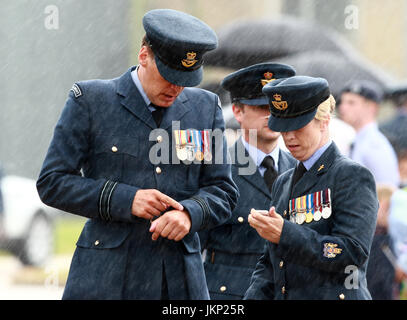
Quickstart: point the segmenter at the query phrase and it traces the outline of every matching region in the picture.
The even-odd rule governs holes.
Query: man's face
[[[341,119],[350,125],[355,128],[359,128],[361,122],[363,118],[366,114],[367,109],[365,108],[366,104],[366,100],[362,97],[356,94],[352,93],[343,93],[341,96],[341,102],[339,106],[339,112]]]
[[[158,106],[164,107],[168,107],[172,105],[175,100],[184,89],[184,87],[178,86],[171,83],[164,79],[159,72],[156,65],[154,57],[147,48],[148,47],[143,46],[140,51],[139,56],[139,63],[142,70],[139,70],[139,75],[141,83],[146,94],[152,103]]]
[[[323,137],[324,137],[323,133],[327,128],[329,121],[322,121],[314,119],[304,127],[295,131],[283,132],[282,135],[286,146],[290,152],[297,160],[302,161],[308,160],[319,148],[323,146],[324,142]]]
[[[236,120],[240,123],[241,129],[245,130],[249,134],[248,130],[252,129],[256,130],[257,134],[257,140],[265,143],[274,141],[279,138],[280,134],[279,132],[275,132],[269,129],[268,124],[268,118],[270,115],[269,105],[258,106],[244,105],[241,107],[233,105],[233,109]]]

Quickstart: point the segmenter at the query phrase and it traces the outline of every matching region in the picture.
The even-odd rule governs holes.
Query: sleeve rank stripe
[[[209,222],[210,210],[208,205],[202,198],[198,197],[192,197],[191,200],[193,200],[197,202],[201,207],[203,211],[202,227],[200,228],[205,228]]]
[[[110,191],[107,203],[107,211],[109,219],[110,220],[111,220],[110,209],[110,202],[112,194],[117,184],[117,182],[115,182]]]
[[[99,214],[102,219],[103,220],[107,221],[111,220],[110,209],[110,201],[112,193],[114,189],[117,184],[117,182],[115,182],[108,180],[105,184],[101,193],[99,203]]]
[[[102,212],[102,197],[105,191],[107,185],[109,181],[106,181],[102,189],[102,191],[100,195],[99,202],[99,215],[101,219],[102,217],[102,220],[106,220],[105,219]]]

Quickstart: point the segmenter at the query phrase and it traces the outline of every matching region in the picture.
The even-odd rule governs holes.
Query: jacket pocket
[[[117,248],[121,246],[131,232],[130,225],[124,223],[112,222],[105,222],[91,219],[87,221],[76,244],[79,248],[107,249]]]
[[[250,281],[253,271],[252,269],[218,264],[205,263],[205,269],[208,287],[209,291],[216,294],[229,295],[243,297],[250,284]]]

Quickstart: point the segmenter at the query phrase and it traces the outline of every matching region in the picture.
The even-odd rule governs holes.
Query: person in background
[[[390,207],[390,200],[396,188],[390,185],[389,185],[377,184],[377,191],[379,202],[379,207],[375,234],[373,240],[366,274],[368,287],[373,300],[392,300],[395,277],[395,272],[397,268],[397,264],[394,257],[394,248],[392,240],[388,230],[389,224],[388,220]]]
[[[205,270],[208,287],[211,299],[242,299],[249,285],[251,276],[258,260],[264,248],[265,242],[248,223],[247,218],[251,208],[267,209],[270,202],[272,185],[276,177],[283,172],[295,166],[295,159],[287,152],[280,150],[278,143],[280,133],[269,130],[267,123],[270,112],[267,98],[262,94],[262,89],[265,84],[276,79],[289,77],[295,75],[295,71],[291,66],[275,63],[261,63],[241,69],[225,77],[221,84],[223,88],[230,92],[234,115],[241,128],[242,135],[230,149],[232,161],[232,177],[239,189],[240,196],[230,219],[225,223],[212,229],[199,232],[203,249],[206,249]],[[251,138],[249,133],[254,131],[255,135]]]
[[[407,187],[407,84],[402,84],[388,90],[386,97],[393,102],[397,109],[395,116],[389,120],[381,124],[379,128],[392,144],[398,157],[400,180],[400,188]]]
[[[397,157],[393,148],[389,141],[378,129],[377,118],[379,107],[383,97],[383,91],[374,83],[366,81],[352,81],[342,89],[341,93],[339,109],[339,114],[341,118],[355,129],[357,133],[354,141],[352,144],[349,156],[352,159],[368,168],[373,173],[376,183],[390,184],[395,187],[399,186],[400,181]]]
[[[396,287],[395,294],[396,299],[400,293],[406,295],[407,293],[405,286],[407,285],[407,187],[396,190],[392,195],[390,202],[389,225],[389,231],[394,247],[396,264],[397,266],[395,276]],[[404,292],[400,292],[401,289]],[[404,297],[406,300],[407,296]]]

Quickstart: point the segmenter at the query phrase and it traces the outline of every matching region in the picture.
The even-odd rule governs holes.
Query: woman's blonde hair
[[[323,121],[324,120],[328,120],[333,113],[335,109],[336,105],[336,102],[333,96],[331,94],[330,97],[323,102],[318,106],[316,116],[315,114],[315,119]]]

